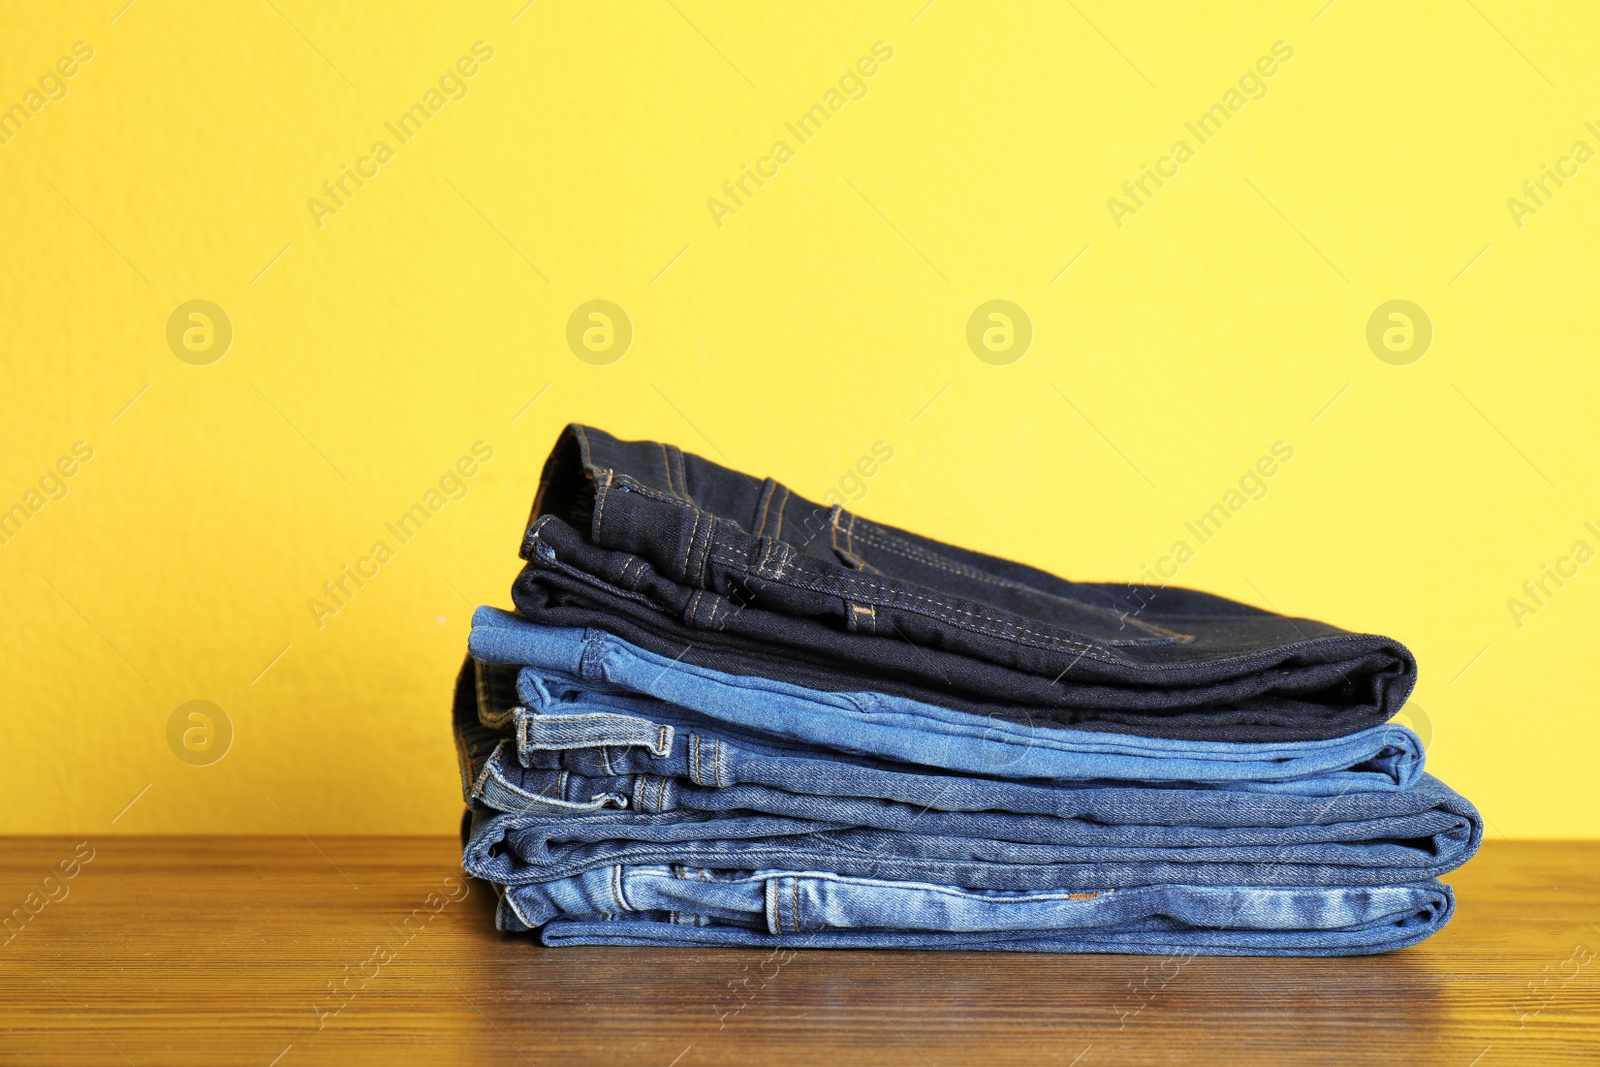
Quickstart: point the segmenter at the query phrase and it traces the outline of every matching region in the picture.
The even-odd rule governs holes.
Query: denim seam
[[[463,728],[458,724],[453,729],[453,738],[456,746],[458,759],[458,773],[461,783],[464,797],[471,797],[475,795],[472,779],[474,762],[471,757],[470,750],[467,744]]]
[[[487,681],[483,667],[475,662],[473,672],[475,693],[477,700],[477,708],[481,719],[483,710],[491,705],[492,701],[486,691]]]
[[[681,864],[668,864],[669,877],[676,880],[686,880],[685,870]],[[682,925],[684,913],[679,910],[673,910],[671,913],[673,923]]]
[[[548,568],[568,576],[584,584],[597,587],[607,592],[644,605],[661,614],[671,613],[662,604],[642,594],[621,589],[616,585],[563,562],[557,557],[555,547],[542,539],[540,527],[548,521],[555,521],[555,516],[542,516],[530,531],[527,540],[530,546],[536,550],[541,547],[548,549],[549,555],[545,560]]]
[[[665,480],[669,491],[675,492],[675,488],[673,482],[673,473],[671,465],[670,455],[666,444],[658,442],[657,446],[662,458]]]
[[[778,506],[778,510],[776,527],[772,535],[774,539],[780,539],[784,520],[784,513],[790,493],[787,487],[780,485],[779,487],[782,491],[783,497]]]
[[[603,513],[605,504],[608,498],[612,482],[612,472],[608,470],[603,473],[601,484],[597,487],[596,500],[596,509],[593,524],[594,533],[598,535],[603,523]]]
[[[697,544],[692,578],[686,576],[685,580],[700,588],[709,588],[707,577],[713,551],[724,540],[718,533],[719,526],[732,526],[737,536],[746,537],[735,523],[720,519],[708,513],[708,520],[704,525]]]
[[[665,493],[639,481],[627,473],[610,468],[604,468],[600,472],[611,476],[619,492],[634,493],[651,500],[681,508],[686,506],[695,511],[701,511],[694,503],[672,493]]]
[[[775,879],[767,879],[763,887],[764,908],[767,927],[769,933],[776,933],[781,931],[781,917],[778,912],[778,895],[775,889]]]
[[[633,781],[633,787],[631,791],[631,797],[634,809],[642,813],[650,811],[646,795],[649,775],[635,775]]]
[[[532,929],[536,929],[538,925],[529,921],[527,916],[522,912],[512,894],[508,893],[500,893],[497,907],[497,919],[498,917],[498,907],[507,906],[523,926]]]
[[[661,604],[643,595],[622,590],[556,559],[552,546],[540,539],[537,527],[555,518],[547,515],[542,517],[527,537],[528,544],[548,548],[552,554],[544,561],[544,568],[567,576],[586,585],[600,588],[608,593],[643,605],[658,614],[670,616],[671,612]],[[1352,640],[1372,640],[1371,635],[1353,634],[1330,634],[1314,637],[1307,637],[1277,647],[1270,651],[1288,661],[1306,649],[1321,653],[1348,647]],[[1260,652],[1238,652],[1205,661],[1210,665],[1217,666],[1256,662],[1265,654]],[[1194,664],[1186,662],[1166,663],[1142,663],[1141,670],[1158,673],[1193,670]],[[1114,647],[1127,646],[1144,646],[1173,643],[1164,639],[1126,641],[1106,641],[1101,644]],[[1085,657],[1100,662],[1125,665],[1127,661],[1091,655],[1085,650]],[[1398,677],[1391,672],[1373,677],[1375,682],[1388,682]],[[795,583],[798,588],[812,588]],[[781,570],[778,579],[785,577]]]
[[[679,565],[679,571],[687,577],[689,556],[693,546],[695,535],[698,531],[700,518],[699,510],[693,510],[693,523],[689,537],[685,541],[683,557]]]
[[[624,867],[619,864],[613,868],[612,889],[613,895],[622,911],[628,912],[634,910],[627,901],[624,894],[623,877]]]
[[[519,706],[502,711],[496,711],[486,708],[481,708],[478,717],[479,724],[493,730],[502,731],[515,722],[515,717],[517,710],[527,710]]]
[[[798,891],[798,878],[791,877],[789,880],[791,888],[792,898],[792,919],[794,930],[797,934],[801,932],[800,921],[800,910]]]
[[[676,445],[669,446],[669,457],[676,466],[677,474],[678,489],[686,501],[691,499],[687,485],[686,473],[684,467],[683,453]]]
[[[482,797],[483,793],[483,788],[490,775],[490,768],[493,757],[493,752],[484,762],[482,771],[472,784],[472,791],[475,796]],[[496,745],[496,752],[508,742],[502,741]]]
[[[763,535],[774,482],[769,478],[764,481],[753,512],[751,522],[751,532],[758,537]]]
[[[1045,592],[1025,584],[1000,578],[973,567],[958,563],[930,550],[912,544],[888,532],[886,528],[862,519],[860,539],[864,543],[929,567],[999,586],[1034,594],[1040,594],[1083,606],[1094,607],[1072,599]],[[1193,640],[1194,635],[1151,624],[1124,612],[1119,615],[1126,623],[1160,636],[1185,641]],[[853,522],[851,534],[852,540],[856,535]],[[1114,611],[1109,607],[1102,610]]]
[[[931,551],[901,540],[886,532],[880,535],[871,532],[876,525],[862,519],[863,531],[860,536],[864,543],[924,565],[999,586],[1034,593],[1043,592],[1024,584],[1000,578],[977,569],[951,561]]]
[[[607,806],[607,801],[614,801],[617,807],[624,808],[628,807],[628,797],[613,793],[598,793],[586,801],[570,801],[565,799],[567,772],[562,771],[556,787],[561,796],[553,797],[543,793],[532,793],[513,784],[496,771],[496,758],[499,754],[499,748],[510,742],[502,741],[490,758],[484,762],[483,770],[474,786],[474,795],[488,803],[486,784],[493,779],[506,791],[520,800],[541,801],[547,806],[552,805],[559,809],[575,810],[581,812],[596,812]]]
[[[1056,650],[1091,652],[1099,646],[1113,645],[1152,644],[1154,639],[1136,639],[1128,641],[1102,641],[1087,643],[1078,639],[1046,635],[1027,627],[987,617],[979,612],[918,594],[846,575],[838,575],[833,580],[867,594],[863,599],[876,595],[881,606],[898,608],[915,613],[927,615],[989,637],[1011,639],[1001,630],[1036,638],[1034,642],[1018,641],[1024,644]],[[847,594],[809,583],[791,579],[786,583],[793,587],[836,597],[848,602]],[[746,562],[730,557],[725,550],[716,554],[716,560],[743,573],[750,573]],[[904,600],[929,605],[929,609],[920,610],[894,600]],[[972,620],[964,624],[946,617],[941,613],[952,613]],[[1165,643],[1168,639],[1157,639]]]

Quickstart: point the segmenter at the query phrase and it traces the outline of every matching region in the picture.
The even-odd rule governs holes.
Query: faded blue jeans
[[[1369,888],[1326,887],[1243,888],[1172,885],[1085,892],[995,893],[933,885],[844,877],[824,872],[714,871],[678,866],[607,867],[573,878],[503,889],[496,924],[508,931],[540,930],[545,944],[717,945],[765,947],[979,949],[1167,954],[1336,955],[1382,952],[1416,943],[1442,928],[1454,910],[1451,890],[1437,881]]]
[[[1481,820],[1472,806],[1422,770],[1422,746],[1403,726],[1384,726],[1330,741],[1249,744],[1167,740],[996,720],[877,693],[830,693],[673,662],[598,630],[553,630],[486,607],[475,615],[470,659],[457,682],[455,729],[470,817],[464,867],[503,888],[498,922],[508,931],[539,927],[546,943],[701,944],[1311,955],[1377,952],[1417,942],[1444,924],[1452,907],[1448,889],[1428,880],[1465,862],[1481,841]]]
[[[473,811],[462,864],[469,874],[504,885],[550,881],[605,867],[671,864],[730,870],[827,871],[843,875],[979,889],[1090,891],[1167,883],[1219,886],[1377,886],[1426,880],[1452,870],[1470,856],[1479,836],[1474,830],[1435,834],[1412,840],[1382,837],[1380,824],[1353,840],[1309,840],[1294,827],[1281,831],[1249,827],[1237,834],[1175,831],[1144,836],[1144,828],[1121,827],[1102,835],[1090,821],[1064,823],[1057,838],[1080,838],[1069,843],[1011,840],[962,834],[957,826],[885,829],[843,821],[736,812],[724,814],[683,811],[649,814],[605,811],[579,815],[513,814]],[[1452,846],[1441,855],[1439,842]]]
[[[905,853],[920,861],[960,860],[984,849],[1027,857],[1023,862],[1079,865],[1118,858],[1146,863],[1251,865],[1250,883],[1280,884],[1290,873],[1310,880],[1408,881],[1432,876],[1464,863],[1481,840],[1481,821],[1468,803],[1427,774],[1412,789],[1352,791],[1328,796],[1165,784],[1017,782],[775,753],[752,756],[713,733],[689,733],[638,720],[642,745],[616,745],[617,724],[600,716],[603,736],[583,737],[597,719],[570,722],[544,747],[530,747],[526,731],[518,731],[524,753],[551,757],[532,769],[513,758],[519,745],[491,727],[518,721],[511,675],[504,669],[469,663],[457,681],[456,726],[466,796],[484,818],[468,861],[501,861],[493,880],[539,880],[611,863],[691,862],[671,849],[709,849],[692,862],[718,867],[780,865],[774,860],[743,860],[753,849],[802,847],[807,867],[842,862],[851,847],[875,849],[875,857],[859,874]],[[1027,845],[1048,846],[1043,852],[1018,851]],[[517,843],[501,849],[496,833]],[[739,772],[748,757],[752,773]]]

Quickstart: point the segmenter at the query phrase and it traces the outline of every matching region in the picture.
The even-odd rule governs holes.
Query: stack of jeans
[[[455,696],[454,722],[466,801],[464,868],[499,891],[498,926],[560,944],[876,947],[1181,954],[1336,955],[1385,951],[1420,942],[1449,920],[1454,897],[1436,878],[1465,862],[1481,843],[1482,819],[1467,801],[1424,772],[1421,741],[1391,719],[1413,687],[1416,663],[1400,644],[1174,587],[1082,583],[866,521],[660,443],[625,442],[576,424],[563,433],[546,465],[524,538],[512,612],[479,608]]]

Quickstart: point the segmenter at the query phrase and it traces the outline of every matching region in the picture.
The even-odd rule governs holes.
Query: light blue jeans
[[[1417,942],[1442,928],[1454,909],[1451,890],[1437,881],[1369,888],[1163,885],[1087,892],[981,892],[938,885],[846,877],[831,873],[782,871],[733,872],[655,865],[605,868],[570,879],[505,888],[496,920],[503,930],[525,931],[541,927],[546,944],[729,945],[810,947],[929,948],[1161,953],[1338,955],[1387,951]]]
[[[661,765],[648,762],[680,732],[711,727],[751,753],[752,774],[756,755],[791,760],[820,752],[828,759],[856,756],[987,778],[1182,783],[1329,796],[1358,791],[1404,790],[1422,775],[1423,749],[1415,733],[1391,723],[1332,740],[1288,743],[1239,743],[1168,740],[990,719],[886,694],[821,692],[763,678],[731,676],[645,651],[602,631],[541,627],[499,609],[481,607],[475,612],[469,646],[473,656],[484,664],[523,668],[516,684],[522,711],[504,724],[517,732],[519,758],[531,767],[543,752],[607,744],[636,772],[661,774]]]
[[[511,671],[472,663],[458,681],[456,727],[466,796],[481,816],[466,862],[497,880],[538,881],[612,864],[687,861],[710,867],[827,867],[848,862],[850,873],[867,874],[903,858],[925,864],[1006,855],[1020,864],[1132,863],[1127,878],[1155,864],[1190,865],[1188,879],[1207,880],[1224,868],[1251,882],[1416,881],[1464,863],[1481,839],[1481,822],[1472,806],[1427,774],[1407,790],[1352,791],[1332,796],[1236,790],[1228,787],[1066,782],[1059,785],[938,773],[858,757],[850,760],[769,751],[756,742],[733,744],[724,731],[678,730],[637,719],[641,745],[617,744],[618,728],[611,719],[573,721],[534,749],[525,730],[515,742],[490,725],[522,724]],[[532,769],[515,759],[518,746],[539,757]],[[1010,888],[1046,888],[1060,883],[1023,882]]]

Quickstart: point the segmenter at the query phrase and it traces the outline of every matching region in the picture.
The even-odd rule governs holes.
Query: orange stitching
[[[688,560],[698,531],[701,513],[697,510],[693,510],[694,522],[690,536],[686,543],[685,550],[680,568],[685,580],[688,580]]]
[[[671,452],[672,457],[677,464],[679,488],[682,495],[686,500],[690,499],[684,466],[683,453],[678,447],[672,445]]]
[[[657,442],[658,448],[661,452],[666,481],[669,492],[675,492],[673,485],[673,473],[671,467],[669,454],[667,450],[667,446],[663,443]]]
[[[1043,647],[1091,651],[1097,646],[1062,637],[1055,637],[987,615],[980,611],[958,607],[953,603],[941,601],[874,582],[864,581],[847,574],[829,575],[831,580],[852,586],[859,591],[870,594],[879,594],[881,606],[915,610],[897,601],[911,601],[926,604],[936,611],[946,611],[965,616],[979,624],[985,624],[1034,637],[1047,644]],[[796,588],[838,596],[839,592],[814,584],[791,580],[788,584]],[[719,555],[715,558],[724,565],[747,571],[747,566],[736,558],[731,559],[724,555]],[[968,627],[988,636],[998,636],[977,625]]]
[[[1067,598],[1017,582],[998,577],[903,540],[890,533],[886,529],[862,520],[864,543],[929,567],[1007,588],[1015,589],[1060,600]],[[1126,614],[1118,614],[1119,620],[1143,630],[1165,637],[1186,641],[1193,640],[1193,635],[1155,625]],[[1117,614],[1113,608],[1083,603],[1088,608]],[[874,528],[879,532],[875,535],[871,532]]]

